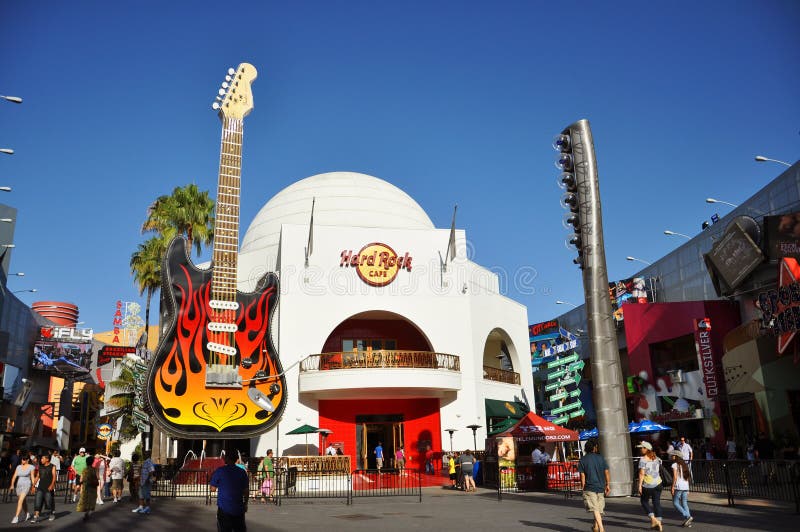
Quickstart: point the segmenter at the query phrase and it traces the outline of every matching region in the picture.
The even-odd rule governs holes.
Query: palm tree
[[[139,433],[132,420],[136,385],[133,364],[130,359],[124,358],[120,368],[120,372],[116,379],[108,383],[109,387],[119,391],[111,396],[104,402],[117,410],[109,416],[113,422],[121,416],[123,420],[121,424],[120,438],[124,443],[133,439]]]
[[[193,246],[199,256],[203,247],[213,243],[214,211],[215,206],[207,191],[201,192],[194,183],[182,187],[176,187],[171,194],[158,197],[148,208],[147,217],[142,227],[142,233],[156,233],[153,237],[141,244],[131,257],[130,266],[141,295],[147,292],[147,301],[145,321],[146,333],[149,326],[149,312],[151,299],[156,290],[160,289],[162,277],[162,264],[168,243],[176,236],[182,235],[187,238],[189,251]],[[162,434],[158,427],[152,426],[152,453],[157,462],[163,462],[161,455]]]
[[[137,251],[132,254],[130,261],[131,272],[138,287],[140,296],[146,293],[145,336],[149,329],[149,320],[151,301],[152,297],[161,284],[161,267],[166,247],[166,240],[157,235],[138,245]]]
[[[201,254],[202,247],[210,244],[213,240],[214,212],[214,202],[209,196],[208,190],[201,192],[194,183],[183,187],[176,187],[171,195],[158,197],[148,209],[148,216],[142,227],[142,233],[154,232],[168,241],[177,235],[183,235],[188,239],[188,249],[195,248],[197,255]]]

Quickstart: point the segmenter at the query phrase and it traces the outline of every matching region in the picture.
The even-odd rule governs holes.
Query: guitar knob
[[[278,394],[280,391],[280,387],[277,383],[273,383],[270,387],[270,392],[273,396]]]
[[[251,358],[243,358],[241,361],[241,365],[244,369],[248,369],[252,366],[253,362]]]

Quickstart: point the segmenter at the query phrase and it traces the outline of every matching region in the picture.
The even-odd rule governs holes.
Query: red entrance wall
[[[409,322],[398,320],[383,320],[349,319],[337,326],[327,339],[323,347],[323,353],[338,352],[342,350],[342,339],[347,338],[371,338],[393,339],[397,341],[397,348],[401,350],[426,351],[431,351],[431,348],[422,334]]]
[[[351,456],[351,470],[356,468],[356,415],[402,414],[404,419],[404,442],[407,455],[412,457],[411,463],[406,467],[417,468],[424,464],[423,455],[419,447],[421,441],[430,440],[434,452],[442,449],[439,403],[439,399],[423,398],[411,399],[367,400],[319,400],[319,426],[334,431],[328,438],[328,442],[344,442],[344,453]],[[320,437],[320,447],[322,442]]]

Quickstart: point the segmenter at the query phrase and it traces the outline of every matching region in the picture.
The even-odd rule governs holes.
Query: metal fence
[[[272,500],[280,506],[285,500],[298,499],[343,499],[349,506],[355,497],[377,497],[412,496],[422,500],[422,479],[420,470],[405,469],[361,470],[344,473],[324,473],[316,471],[303,471],[296,468],[276,470],[273,485]]]
[[[796,512],[800,513],[800,461],[776,460],[749,461],[743,460],[695,460],[691,462],[692,479],[689,492],[705,493],[726,496],[728,506],[734,506],[737,499],[752,498],[794,503]],[[576,462],[552,463],[547,465],[523,464],[512,467],[497,467],[497,462],[487,459],[484,475],[484,485],[497,488],[498,499],[502,499],[502,494],[537,491],[559,492],[569,497],[580,493],[580,477]],[[665,461],[662,470],[664,487],[668,488],[672,482],[672,471],[669,463]],[[634,460],[634,478],[631,495],[638,496],[637,461]],[[669,489],[663,489],[662,496],[669,497]]]
[[[390,469],[386,470],[356,470],[352,474],[353,497],[399,496],[411,496],[418,497],[420,503],[422,499],[422,480],[421,471],[414,469]]]

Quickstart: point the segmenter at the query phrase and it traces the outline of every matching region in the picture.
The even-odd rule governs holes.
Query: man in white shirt
[[[330,443],[326,449],[325,453],[326,455],[335,456],[337,453],[336,449],[333,444],[334,443]]]
[[[693,478],[693,473],[692,469],[691,462],[693,458],[693,450],[689,443],[687,442],[685,437],[681,437],[679,444],[679,449],[684,460],[689,468],[690,472]]]
[[[50,461],[56,468],[56,472],[60,471],[61,461],[60,457],[59,452],[58,450],[54,450],[50,459]]]
[[[111,479],[112,485],[111,489],[115,504],[121,500],[123,488],[123,481],[125,470],[125,464],[123,459],[121,459],[119,450],[115,450],[113,453],[113,457],[109,463],[109,467],[111,474]]]

